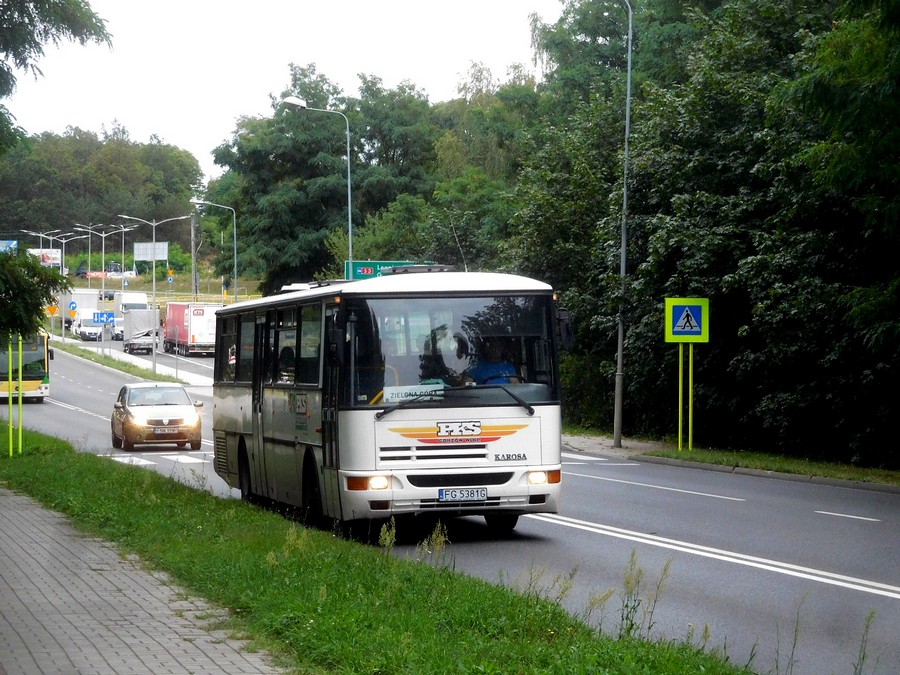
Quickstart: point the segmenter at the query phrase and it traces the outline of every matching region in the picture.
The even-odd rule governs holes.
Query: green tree
[[[89,4],[83,0],[5,0],[0,6],[0,52],[3,56],[0,66],[0,99],[10,96],[15,89],[16,79],[14,69],[24,70],[38,77],[41,73],[37,63],[43,53],[45,43],[59,44],[62,40],[73,40],[82,45],[92,42],[110,44],[110,38],[104,21],[92,11]],[[14,126],[13,117],[5,106],[0,105],[0,154],[7,150],[24,134]]]
[[[25,139],[0,159],[0,220],[13,236],[21,230],[44,231],[67,228],[75,224],[116,223],[117,215],[123,213],[150,220],[185,214],[192,186],[199,183],[201,173],[198,162],[186,151],[153,140],[148,144],[133,143],[126,130],[116,125],[113,130],[101,136],[72,127],[62,136],[48,132]],[[188,228],[164,225],[157,234],[180,243],[187,249],[190,238]],[[128,240],[146,240],[150,233],[140,231],[127,235]],[[74,254],[83,246],[87,250],[86,242],[72,243]]]
[[[43,267],[39,259],[23,249],[11,248],[0,253],[0,344],[7,344],[9,337],[15,334],[34,335],[42,325],[45,309],[52,304],[58,292],[70,288],[69,282],[53,268]]]

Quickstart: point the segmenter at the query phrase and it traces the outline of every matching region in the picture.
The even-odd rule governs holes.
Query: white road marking
[[[602,462],[606,466],[638,466],[637,462],[614,462],[609,458],[600,457],[562,452],[561,455],[562,458],[576,461],[564,461],[563,464],[567,466],[585,465],[594,462]]]
[[[141,466],[155,465],[155,462],[145,460],[141,458],[127,455],[111,455],[112,459],[121,463],[130,465]]]
[[[573,472],[564,472],[568,475],[576,476],[596,480],[600,480],[625,484],[680,493],[726,500],[742,502],[746,501],[745,499],[713,494],[681,489],[662,486],[605,477],[586,475]]]
[[[524,517],[607,536],[613,537],[677,551],[693,555],[714,559],[764,570],[895,599],[900,599],[900,587],[763,558],[713,548],[690,543],[556,515],[546,514],[529,514]]]
[[[208,460],[201,458],[193,457],[182,454],[177,454],[175,455],[160,455],[161,458],[178,463],[192,464],[199,463],[208,463]]]
[[[882,522],[881,520],[873,518],[867,517],[858,516],[847,514],[838,513],[822,511],[813,511],[819,514],[832,516],[853,519],[866,521],[871,522]]]
[[[604,462],[611,461],[607,458],[599,457],[588,455],[572,453],[562,452],[561,456],[568,459],[574,459],[579,460],[585,462],[597,461],[598,462]]]
[[[45,402],[67,409],[101,419],[107,420],[110,418],[106,415],[103,415],[89,411],[80,407],[71,405],[49,397],[45,397]]]

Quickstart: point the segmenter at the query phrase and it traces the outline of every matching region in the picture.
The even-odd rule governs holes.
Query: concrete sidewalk
[[[225,610],[212,607],[202,599],[189,597],[163,574],[144,571],[136,558],[123,558],[114,545],[77,532],[62,515],[45,509],[28,497],[0,488],[0,675],[148,675],[171,674],[175,675],[264,674],[285,672],[271,666],[266,654],[245,652],[248,643],[231,638],[227,632],[210,628],[211,624],[227,616]]]

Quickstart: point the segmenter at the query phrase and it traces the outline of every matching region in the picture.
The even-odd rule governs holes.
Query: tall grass
[[[232,631],[271,651],[293,672],[389,673],[729,673],[745,672],[688,644],[640,640],[632,629],[619,640],[599,635],[596,629],[570,615],[543,593],[522,593],[456,573],[445,557],[446,534],[438,529],[421,543],[416,562],[387,554],[396,539],[390,525],[380,533],[381,548],[354,543],[329,532],[305,528],[275,513],[233,500],[222,500],[159,474],[74,450],[64,442],[28,432],[23,455],[11,457],[0,441],[0,481],[69,516],[78,528],[121,545],[124,552],[137,554],[150,567],[166,571],[184,588],[230,610]]]

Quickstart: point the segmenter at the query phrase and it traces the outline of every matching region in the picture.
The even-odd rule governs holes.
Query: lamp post
[[[230,210],[233,216],[233,275],[234,295],[234,300],[237,301],[237,285],[238,273],[237,250],[236,212],[234,208],[228,206],[197,199],[192,197],[189,202],[195,205],[208,205]]]
[[[61,274],[65,269],[65,246],[68,241],[89,237],[89,235],[78,235],[74,233],[65,233],[56,237],[62,244],[61,257]],[[61,314],[61,340],[65,342],[65,322],[64,315]],[[68,311],[68,308],[59,308],[60,312]]]
[[[86,276],[88,283],[88,287],[92,288],[91,281],[92,277],[91,270],[92,246],[92,238],[89,236],[89,246],[87,262],[87,271]],[[76,229],[88,232],[93,235],[94,228],[103,227],[103,225],[99,224],[95,225],[91,224],[87,225],[83,225],[79,223],[76,223],[73,229]]]
[[[335,110],[322,109],[309,107],[305,100],[299,98],[294,96],[287,96],[281,101],[285,104],[305,110],[315,111],[340,115],[344,119],[346,126],[346,149],[347,171],[347,199],[348,221],[348,257],[350,269],[350,279],[353,275],[353,249],[352,245],[353,239],[351,188],[351,152],[349,120],[345,114]]]
[[[125,285],[125,232],[136,229],[139,226],[135,225],[127,228],[124,224],[115,224],[111,226],[116,228],[120,231],[122,236],[121,243],[121,273],[122,291],[124,291]]]
[[[101,298],[105,301],[105,281],[106,277],[105,258],[105,241],[106,237],[116,233],[116,231],[103,232],[99,231],[94,232],[91,228],[76,225],[73,229],[83,231],[89,232],[89,234],[96,234],[102,238],[102,244],[101,265],[102,269],[101,276]],[[99,228],[108,226],[99,224],[93,227]]]
[[[623,186],[623,198],[620,257],[620,274],[622,286],[622,297],[619,310],[618,331],[617,362],[615,380],[614,422],[614,429],[613,448],[621,448],[622,428],[624,365],[624,321],[626,281],[627,221],[627,188],[628,182],[631,97],[633,14],[629,0],[623,0],[627,8],[628,14],[626,102],[625,122],[624,163]]]
[[[152,286],[153,306],[157,313],[157,318],[153,336],[152,358],[153,368],[153,372],[156,373],[157,367],[157,339],[159,319],[157,298],[156,281],[156,261],[157,257],[156,242],[156,226],[168,222],[190,218],[190,215],[170,218],[159,221],[150,221],[127,215],[120,214],[116,217],[136,221],[152,226]]]
[[[39,246],[42,254],[44,250],[43,239],[45,236],[49,238],[52,247],[52,239],[51,234],[63,231],[60,229],[56,229],[44,232],[40,232],[25,230],[24,229],[20,232],[27,234],[38,237],[39,239]]]

